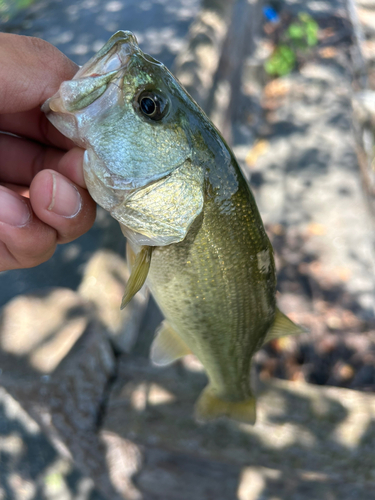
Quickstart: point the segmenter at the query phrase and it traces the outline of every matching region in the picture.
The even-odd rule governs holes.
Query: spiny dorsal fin
[[[163,321],[157,332],[151,347],[150,357],[153,364],[160,366],[167,365],[184,356],[192,352],[180,337],[169,324],[167,321]]]
[[[297,325],[284,314],[277,308],[276,309],[275,319],[274,322],[268,331],[262,345],[268,342],[277,338],[286,336],[291,335],[295,335],[307,332],[303,327]]]
[[[141,248],[140,252],[137,255],[134,263],[132,269],[129,279],[127,283],[121,305],[122,310],[130,301],[136,293],[140,290],[144,283],[147,277],[149,270],[151,259],[152,247],[145,247],[147,246]]]

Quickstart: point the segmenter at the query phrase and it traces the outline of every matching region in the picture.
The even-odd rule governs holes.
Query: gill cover
[[[163,65],[142,52],[134,36],[129,32],[120,31],[111,37],[105,46],[77,72],[73,80],[62,83],[58,92],[44,104],[43,109],[54,125],[63,133],[86,150],[84,158],[84,171],[87,188],[94,200],[120,222],[125,235],[135,244],[143,246],[169,245],[183,240],[191,224],[203,208],[203,175],[201,167],[192,163],[193,139],[187,112],[193,104],[176,80]],[[153,113],[145,114],[146,104],[164,104],[156,120]]]
[[[129,196],[124,202],[114,207],[110,212],[113,217],[121,223],[124,234],[136,245],[148,244],[154,246],[163,246],[182,241],[185,237],[192,223],[202,211],[204,199],[204,182],[202,170],[187,161],[167,177],[151,184]]]

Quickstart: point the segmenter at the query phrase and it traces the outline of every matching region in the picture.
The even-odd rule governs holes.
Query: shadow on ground
[[[189,52],[196,55],[203,46],[220,49],[211,74],[188,58],[176,65],[177,73],[190,72],[192,90],[231,144],[253,187],[277,255],[281,308],[311,331],[297,339],[279,339],[260,351],[255,362],[258,374],[258,424],[254,427],[224,421],[199,427],[192,418],[194,404],[207,380],[193,357],[166,369],[152,368],[146,358],[155,328],[162,318],[152,300],[146,312],[140,334],[131,355],[113,349],[101,324],[97,322],[95,309],[80,303],[81,298],[73,292],[65,309],[52,302],[50,292],[38,296],[48,306],[15,337],[15,326],[0,325],[0,359],[2,392],[0,396],[0,482],[6,498],[51,498],[60,491],[68,498],[109,498],[181,500],[233,499],[246,500],[275,497],[285,500],[370,498],[374,489],[373,451],[375,444],[375,414],[373,393],[375,387],[373,317],[368,299],[373,294],[370,257],[372,239],[368,239],[354,143],[351,136],[350,94],[350,43],[347,22],[339,22],[334,10],[344,2],[320,2],[323,27],[339,40],[335,58],[320,57],[318,50],[295,73],[275,83],[266,79],[253,42],[248,35],[261,20],[261,11],[245,1],[238,1],[229,17],[226,8],[219,11],[216,26],[211,17],[201,16],[199,27],[207,30],[190,39]],[[37,2],[31,11],[15,18],[5,30],[43,36],[81,64],[118,28],[131,28],[138,34],[143,49],[170,64],[183,45],[183,39],[198,2],[128,2],[126,10],[122,2]],[[59,284],[77,289],[88,257],[101,246],[123,253],[124,241],[116,224],[101,212],[96,227],[83,239],[59,249],[54,259],[36,270],[10,272],[1,275],[1,304],[39,285]],[[263,141],[263,153],[254,160],[253,142]],[[223,3],[208,1],[202,4],[207,11]],[[287,3],[291,16],[301,3]],[[327,384],[363,390],[358,392],[334,387],[320,387]],[[56,323],[47,315],[61,311]],[[308,2],[305,7],[313,16],[315,11]],[[290,379],[286,381],[271,380],[273,376]],[[237,30],[239,18],[245,20]]]

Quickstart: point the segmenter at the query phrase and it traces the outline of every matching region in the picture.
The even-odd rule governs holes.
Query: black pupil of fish
[[[140,105],[143,112],[147,115],[151,115],[155,112],[156,108],[156,104],[155,103],[152,99],[148,97],[144,97],[141,101]]]

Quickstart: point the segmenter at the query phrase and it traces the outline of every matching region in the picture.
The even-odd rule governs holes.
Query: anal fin
[[[167,365],[184,356],[191,353],[191,351],[185,343],[165,319],[157,331],[151,347],[150,357],[153,364],[160,366]]]
[[[227,401],[218,397],[210,385],[208,385],[203,391],[198,400],[195,407],[195,417],[198,423],[207,423],[221,417],[225,417],[244,423],[254,425],[256,420],[256,401],[253,396],[243,400],[244,401]]]
[[[277,338],[286,336],[291,335],[295,335],[303,333],[306,333],[307,330],[300,326],[296,324],[291,320],[277,308],[276,309],[275,319],[274,322],[268,331],[262,345],[268,342]]]
[[[134,262],[129,279],[126,285],[124,294],[121,305],[122,310],[130,301],[136,293],[140,290],[144,283],[147,277],[149,270],[151,261],[152,247],[145,246],[141,248],[140,252],[137,255]]]

